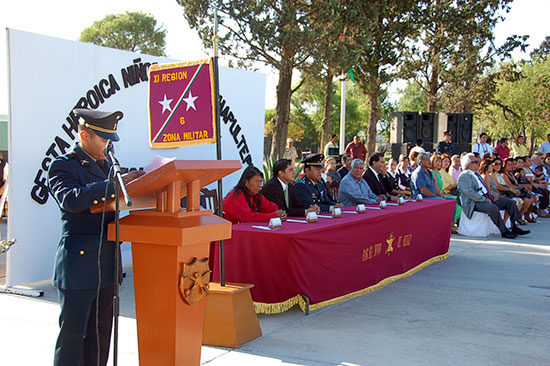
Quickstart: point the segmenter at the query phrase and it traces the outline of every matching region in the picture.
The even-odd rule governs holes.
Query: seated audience
[[[389,198],[393,201],[397,201],[397,196],[390,195],[383,180],[383,176],[381,175],[383,168],[385,171],[385,160],[382,154],[378,153],[373,153],[369,158],[369,166],[363,175],[363,179],[367,182],[371,190],[374,194],[379,196],[384,195]]]
[[[440,173],[442,178],[443,184],[443,189],[444,193],[456,196],[458,192],[457,193],[456,184],[452,177],[449,173],[449,169],[451,165],[451,156],[448,154],[443,154],[441,157],[442,160]]]
[[[504,161],[505,165],[503,170],[501,170],[501,174],[507,186],[512,188],[519,193],[518,197],[524,200],[525,204],[528,205],[528,208],[524,215],[525,220],[529,222],[536,222],[536,219],[532,215],[534,212],[536,206],[537,198],[528,191],[525,186],[520,185],[514,174],[515,171],[518,164],[515,158],[509,158]]]
[[[550,153],[548,153],[544,155],[543,160],[543,170],[547,181],[550,182]],[[550,189],[550,185],[549,183],[549,187]]]
[[[419,166],[415,169],[411,176],[411,185],[412,197],[417,197],[420,193],[425,198],[444,199],[444,194],[440,190],[433,175],[430,170],[431,164],[430,157],[431,153],[420,153],[418,157],[418,162]]]
[[[223,199],[224,218],[235,224],[246,222],[251,222],[268,221],[272,218],[279,217],[284,221],[287,215],[285,211],[278,209],[277,205],[263,197],[260,191],[262,187],[263,179],[263,173],[256,167],[250,165],[244,171],[239,181],[232,191]]]
[[[419,153],[418,151],[411,151],[409,155],[409,163],[410,163],[408,168],[411,173],[418,167],[417,160]]]
[[[505,213],[504,222],[506,222],[507,218],[510,217],[512,221],[512,227],[517,224],[525,224],[521,218],[522,216],[520,211],[519,211],[516,203],[513,199],[505,197],[501,195],[497,188],[498,184],[495,177],[493,175],[494,169],[500,169],[500,166],[494,165],[492,159],[483,159],[479,165],[479,173],[484,180],[486,188],[488,188],[492,201],[505,201],[499,205],[503,207],[507,206],[510,208]],[[513,206],[505,202],[507,201],[511,201],[514,203]],[[515,221],[511,218],[516,217]]]
[[[389,193],[393,195],[401,195],[406,196],[404,195],[410,196],[410,190],[407,191],[406,189],[401,190],[399,183],[400,178],[398,171],[398,160],[394,158],[391,158],[386,169],[387,172],[386,177],[387,186],[386,188]]]
[[[408,192],[408,195],[410,195],[410,181],[411,171],[409,171],[409,158],[404,154],[399,155],[399,166],[397,170],[398,182],[399,190]]]
[[[515,238],[520,235],[529,233],[519,228],[516,223],[519,218],[519,213],[514,202],[510,200],[504,200],[499,197],[494,197],[489,190],[484,181],[478,173],[479,167],[478,161],[474,154],[465,154],[461,161],[463,171],[459,177],[458,188],[461,198],[463,211],[468,218],[471,219],[474,211],[478,211],[488,214],[493,223],[497,226],[501,233],[502,237],[509,238]],[[513,226],[512,232],[507,229],[500,214],[500,209],[505,209],[510,216]]]
[[[323,166],[322,162],[325,157],[321,154],[310,154],[300,163],[304,164],[304,171],[305,175],[296,183],[295,187],[297,196],[303,205],[307,207],[314,205],[318,206],[322,212],[332,212],[334,207],[342,207],[332,198],[328,189],[325,183],[322,179],[322,170]]]
[[[452,178],[454,183],[457,184],[458,180],[459,177],[462,171],[461,164],[460,166],[460,161],[461,157],[457,154],[451,156],[451,165],[448,170]]]
[[[492,172],[488,174],[492,177],[492,178],[496,185],[496,189],[500,195],[514,200],[520,212],[521,217],[523,217],[529,208],[532,202],[530,201],[526,201],[520,197],[520,191],[508,185],[502,173],[504,169],[502,159],[497,158],[492,160],[491,164],[492,166]],[[525,222],[523,219],[519,219],[518,223],[524,226]]]
[[[320,207],[314,205],[306,209],[299,200],[296,195],[293,183],[295,178],[295,167],[291,160],[287,159],[281,159],[273,164],[273,176],[263,187],[261,191],[264,197],[278,206],[278,208],[284,210],[288,216],[305,216],[309,211],[318,212]]]
[[[351,168],[350,173],[343,178],[340,184],[338,195],[338,202],[342,204],[345,207],[349,207],[361,204],[377,204],[381,201],[387,198],[384,196],[378,196],[373,193],[367,183],[362,177],[364,170],[364,162],[360,159],[353,159],[351,163]]]
[[[334,183],[338,182],[342,179],[341,178],[340,174],[336,171],[336,159],[333,157],[328,157],[325,162],[325,173],[327,180],[326,178],[327,183]]]
[[[342,167],[337,171],[340,175],[342,179],[345,175],[347,175],[350,169],[350,164],[352,159],[350,154],[344,154],[341,159]]]

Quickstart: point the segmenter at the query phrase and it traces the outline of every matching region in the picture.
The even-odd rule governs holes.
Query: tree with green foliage
[[[539,60],[545,59],[549,53],[550,55],[550,36],[546,36],[544,40],[541,43],[538,48],[537,48],[530,53],[531,58],[534,60],[538,59]]]
[[[505,137],[510,136],[514,139],[521,135],[527,136],[532,150],[536,141],[544,141],[550,127],[550,57],[543,60],[537,59],[532,62],[522,62],[518,65],[502,64],[498,71],[506,70],[507,78],[499,78],[497,82],[497,90],[492,101],[487,105],[476,109],[476,126],[481,126],[494,137]],[[509,72],[511,67],[515,68],[516,74]]]
[[[446,112],[470,112],[475,104],[487,102],[494,88],[493,78],[485,78],[485,74],[495,65],[497,58],[503,59],[509,57],[512,50],[518,47],[525,47],[524,42],[527,38],[515,35],[508,38],[504,44],[498,47],[494,44],[494,26],[504,18],[501,14],[509,11],[512,0],[480,0],[475,2],[467,0],[426,0],[419,3],[422,47],[413,47],[407,55],[403,75],[414,78],[423,91],[428,103],[428,111],[437,112],[443,96]]]
[[[166,30],[161,26],[157,28],[157,22],[152,15],[139,12],[127,12],[124,14],[112,15],[107,15],[104,19],[94,22],[92,26],[83,30],[80,36],[80,41],[91,43],[101,46],[142,53],[158,56],[165,56],[165,50],[166,44],[165,40],[166,34]]]
[[[311,56],[308,62],[299,66],[302,78],[306,80],[311,78],[322,81],[324,86],[323,121],[322,119],[320,146],[324,146],[329,140],[332,134],[331,129],[333,97],[334,76],[346,73],[353,66],[356,57],[352,47],[352,40],[348,37],[344,37],[344,32],[346,27],[345,18],[340,15],[346,11],[346,2],[338,0],[317,0],[312,2],[316,4],[317,10],[310,17],[309,22],[313,37],[313,41],[308,50]]]
[[[397,103],[397,110],[402,111],[420,112],[426,110],[426,99],[424,95],[424,90],[414,81],[408,81],[407,85],[402,89],[398,89],[397,92],[400,96],[400,97]]]
[[[403,54],[408,48],[412,40],[416,39],[418,24],[418,20],[416,2],[411,0],[382,0],[372,1],[352,0],[347,2],[349,11],[345,14],[347,21],[347,30],[354,40],[354,50],[357,55],[357,62],[354,67],[354,75],[359,86],[369,100],[369,121],[367,137],[367,149],[370,154],[374,152],[376,144],[377,124],[379,120],[379,102],[387,84],[399,77],[400,67],[404,60]]]
[[[285,146],[290,118],[290,105],[292,92],[292,77],[294,69],[305,62],[309,56],[307,49],[312,45],[312,33],[309,22],[309,16],[317,11],[315,3],[298,0],[281,1],[219,0],[177,0],[184,9],[184,15],[191,27],[198,30],[199,35],[206,47],[212,46],[214,12],[217,7],[219,23],[219,47],[222,54],[233,57],[246,63],[259,61],[275,68],[280,73],[276,92],[277,98],[276,112],[273,121],[273,129],[271,149],[271,155],[275,157],[281,156]]]

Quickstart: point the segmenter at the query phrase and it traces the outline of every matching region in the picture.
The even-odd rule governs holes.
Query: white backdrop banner
[[[76,121],[72,111],[75,107],[124,112],[124,117],[119,124],[118,131],[121,141],[115,144],[116,154],[123,167],[143,168],[153,156],[158,155],[185,160],[216,160],[216,145],[200,145],[170,149],[151,149],[148,142],[148,67],[154,63],[167,63],[175,60],[101,47],[89,44],[58,39],[7,28],[10,102],[9,156],[10,164],[8,237],[17,239],[18,243],[9,250],[7,260],[7,287],[49,279],[52,275],[55,252],[60,236],[60,214],[56,202],[47,192],[47,171],[53,159],[69,150],[77,140]],[[220,68],[222,159],[242,161],[243,168],[252,164],[262,169],[265,102],[265,75],[236,69]],[[242,169],[223,179],[224,195],[232,189],[242,173]]]

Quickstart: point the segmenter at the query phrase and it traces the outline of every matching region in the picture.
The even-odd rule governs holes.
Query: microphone
[[[106,149],[107,153],[112,152],[114,156],[115,151],[114,150],[114,146],[111,139],[109,139],[107,143]]]

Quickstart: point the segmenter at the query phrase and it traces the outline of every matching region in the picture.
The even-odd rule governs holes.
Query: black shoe
[[[504,238],[514,239],[519,235],[509,230],[507,230],[500,235]]]
[[[520,228],[517,226],[515,226],[512,230],[513,233],[520,235],[525,235],[530,233],[530,230],[524,230]]]

